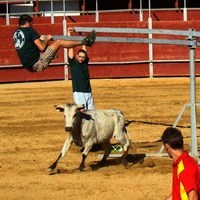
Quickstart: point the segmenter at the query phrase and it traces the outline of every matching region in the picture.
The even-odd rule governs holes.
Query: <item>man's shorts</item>
[[[49,47],[48,46],[44,53],[41,53],[40,56],[39,60],[34,64],[32,69],[33,69],[34,72],[38,72],[43,70],[47,68],[52,59],[55,57],[56,51],[53,50]]]
[[[90,110],[91,110],[95,109],[94,104],[92,93],[75,92],[74,92],[73,93],[74,102],[78,105],[84,105],[85,107],[85,109]]]

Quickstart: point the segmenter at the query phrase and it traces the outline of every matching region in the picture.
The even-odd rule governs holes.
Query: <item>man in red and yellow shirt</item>
[[[161,138],[163,142],[165,149],[169,156],[169,157],[173,159],[173,176],[172,193],[168,198],[168,200],[200,200],[200,170],[198,164],[194,158],[189,155],[187,151],[184,150],[183,138],[181,133],[178,129],[174,128],[167,128],[163,133],[162,137]]]

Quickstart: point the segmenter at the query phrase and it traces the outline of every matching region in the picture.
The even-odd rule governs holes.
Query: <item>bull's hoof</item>
[[[57,162],[55,162],[48,167],[48,171],[52,171],[56,168],[57,164]]]
[[[86,170],[85,167],[86,166],[79,166],[78,170],[79,168],[79,172],[80,170],[82,172]]]
[[[79,167],[79,171],[82,172],[86,171],[86,169],[85,168],[81,169]]]
[[[80,168],[79,166],[78,170],[81,172],[82,172],[87,170],[84,168]]]
[[[47,170],[48,172],[52,172],[53,170],[53,169],[49,167]]]

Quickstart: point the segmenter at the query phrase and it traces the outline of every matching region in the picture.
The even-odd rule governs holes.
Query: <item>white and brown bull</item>
[[[101,144],[105,152],[103,157],[101,163],[105,162],[111,151],[111,147],[110,139],[113,138],[117,139],[123,146],[124,150],[123,157],[123,164],[126,165],[127,161],[126,162],[128,150],[130,143],[126,133],[125,125],[125,121],[123,113],[119,110],[83,110],[75,104],[65,104],[56,106],[56,110],[64,113],[65,121],[65,129],[69,134],[57,159],[49,167],[50,172],[55,169],[57,165],[59,160],[62,159],[68,150],[72,143],[75,143],[77,146],[84,147],[82,154],[82,161],[79,167],[80,170],[83,170],[85,167],[85,160],[89,152],[92,148],[94,144]]]

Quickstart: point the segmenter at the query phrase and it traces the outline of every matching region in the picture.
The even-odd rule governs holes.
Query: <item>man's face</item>
[[[34,22],[30,22],[29,25],[29,27],[32,27],[33,23]]]
[[[77,55],[77,60],[79,63],[83,63],[84,62],[86,58],[86,54],[82,52],[79,52]]]
[[[32,24],[34,23],[30,22],[27,21],[24,26],[27,27],[32,27]]]
[[[165,150],[170,158],[172,158],[171,149],[171,148],[168,144],[164,144],[164,146]]]

